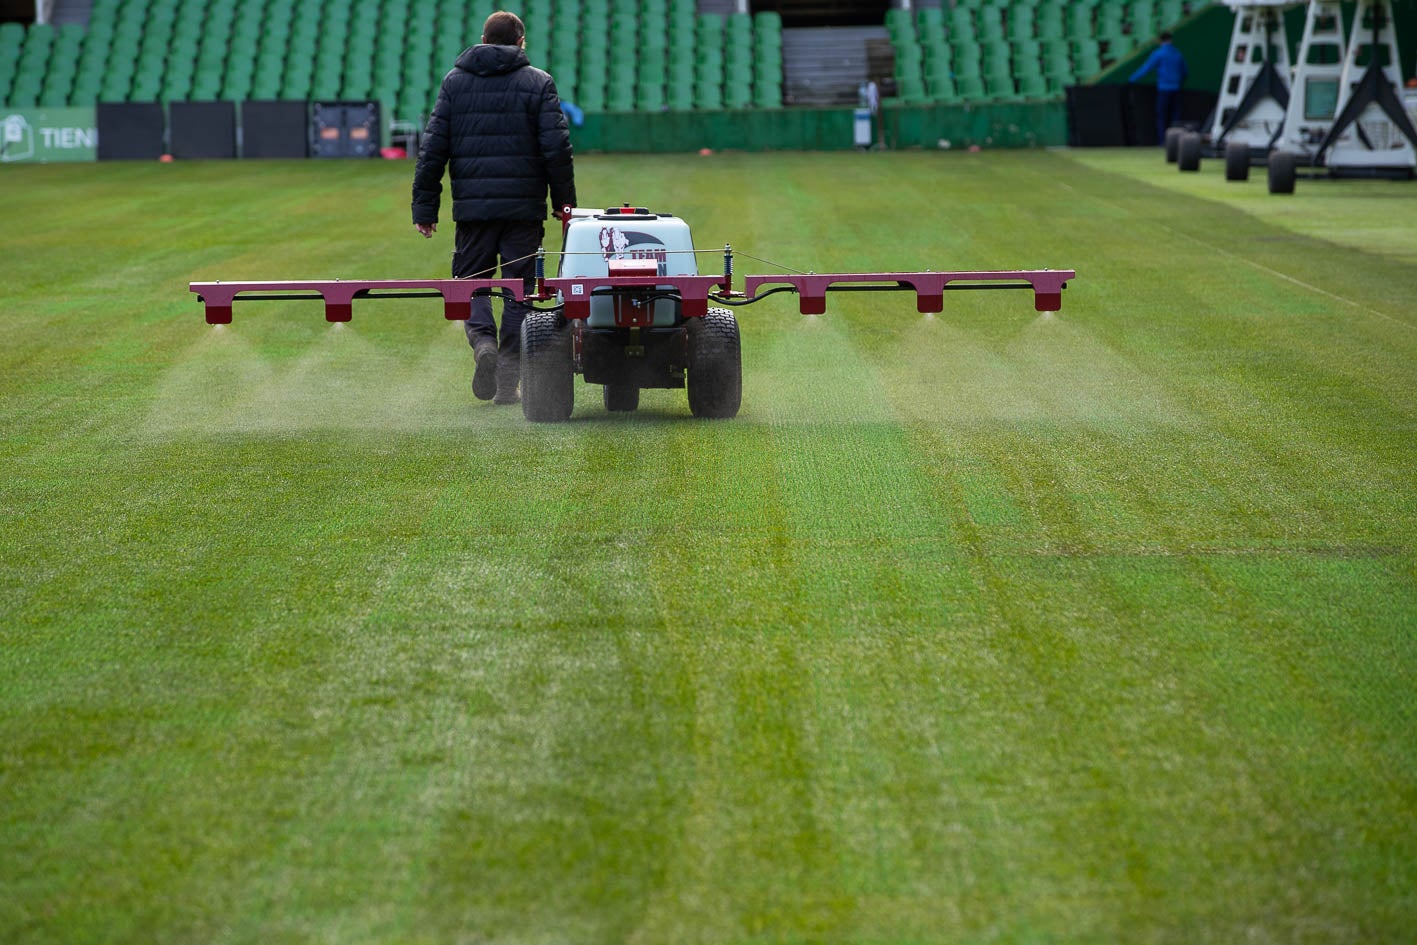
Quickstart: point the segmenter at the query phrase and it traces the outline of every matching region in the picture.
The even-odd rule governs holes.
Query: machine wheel
[[[730,418],[736,416],[740,408],[742,387],[740,339],[738,325],[731,311],[721,308],[710,308],[702,318],[687,319],[688,345],[687,394],[693,416],[704,418]]]
[[[1250,168],[1250,148],[1248,144],[1243,142],[1227,142],[1225,153],[1225,176],[1227,181],[1247,181]]]
[[[1270,194],[1293,194],[1295,189],[1297,157],[1293,152],[1273,151],[1268,158],[1268,189]]]
[[[1178,167],[1182,172],[1200,170],[1202,140],[1200,134],[1193,132],[1186,132],[1181,135],[1178,142],[1177,161]]]
[[[1165,150],[1166,162],[1172,164],[1177,163],[1180,138],[1187,133],[1185,128],[1179,127],[1171,127],[1165,131]]]
[[[574,397],[573,387],[574,373],[570,332],[564,319],[556,312],[533,312],[527,314],[521,327],[521,379],[523,415],[531,422],[560,422],[569,418],[573,409]]]
[[[632,384],[613,384],[607,383],[602,387],[604,407],[607,411],[618,412],[629,412],[638,409],[640,394],[640,389]]]

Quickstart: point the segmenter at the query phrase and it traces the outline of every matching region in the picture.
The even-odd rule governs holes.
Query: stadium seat
[[[986,97],[984,83],[982,77],[975,75],[962,75],[956,77],[955,84],[959,97],[967,101],[983,101]]]
[[[1032,40],[1036,35],[1035,22],[1035,12],[1034,8],[1023,3],[1016,3],[1008,8],[1006,34],[1008,39],[1015,42],[1019,41]]]
[[[767,84],[757,83],[754,87],[753,105],[758,108],[782,108],[782,93],[781,84]]]
[[[946,76],[927,77],[926,86],[927,94],[932,101],[939,103],[950,103],[958,101],[960,97],[952,77]]]
[[[751,83],[745,78],[737,78],[725,84],[723,101],[725,107],[732,109],[743,109],[751,106],[753,101],[753,92]]]
[[[1149,2],[1132,4],[1127,11],[1130,43],[1134,45],[1138,42],[1147,41],[1156,35],[1158,28],[1154,11]]]
[[[694,93],[692,84],[684,84],[667,86],[667,103],[670,110],[679,111],[691,111],[694,107]]]
[[[1053,93],[1042,74],[1020,76],[1017,80],[1017,93],[1019,97],[1026,99],[1041,99],[1050,97]]]
[[[724,105],[722,84],[709,81],[695,83],[694,89],[694,103],[696,108],[711,110],[721,109]]]
[[[930,101],[924,81],[918,73],[910,73],[897,77],[897,91],[899,100],[906,104],[920,104]]]

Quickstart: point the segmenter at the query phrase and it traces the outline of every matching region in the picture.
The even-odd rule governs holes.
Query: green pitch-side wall
[[[629,152],[691,152],[706,148],[717,150],[848,150],[853,148],[853,109],[817,109],[795,108],[739,111],[650,112],[586,114],[584,125],[572,128],[573,143],[578,151]],[[937,147],[942,140],[955,147],[972,145],[1017,148],[1067,144],[1066,109],[1061,101],[976,105],[885,106],[883,120],[886,142],[895,148]]]
[[[587,114],[583,125],[571,129],[577,151],[664,153],[697,151],[701,149],[761,151],[776,150],[813,151],[853,149],[853,109],[799,109]],[[897,106],[886,104],[882,122],[886,143],[893,148],[979,146],[1009,148],[1063,145],[1067,140],[1067,118],[1062,101],[995,104],[984,106],[956,105]],[[0,109],[0,136],[4,141],[3,162],[94,161],[97,140],[94,109]]]

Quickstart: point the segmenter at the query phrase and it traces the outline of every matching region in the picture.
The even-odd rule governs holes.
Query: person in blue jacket
[[[1157,97],[1156,102],[1156,115],[1158,143],[1164,143],[1167,129],[1181,122],[1181,90],[1188,75],[1188,70],[1183,54],[1172,44],[1172,33],[1164,32],[1159,35],[1160,45],[1151,54],[1140,68],[1130,76],[1129,82],[1136,83],[1152,71],[1156,72]]]

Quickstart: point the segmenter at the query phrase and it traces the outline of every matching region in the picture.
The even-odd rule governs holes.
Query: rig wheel
[[[1293,194],[1295,189],[1297,157],[1293,152],[1273,151],[1268,158],[1268,189],[1270,194]]]
[[[1166,130],[1164,142],[1166,162],[1172,164],[1177,163],[1180,138],[1188,131],[1182,127],[1171,127]]]
[[[1177,162],[1179,170],[1184,172],[1200,170],[1202,140],[1200,134],[1193,132],[1187,132],[1179,137],[1177,149]]]
[[[521,327],[521,378],[523,415],[531,422],[562,422],[570,417],[574,402],[574,372],[570,331],[564,319],[557,312],[533,312],[527,314]]]
[[[632,384],[613,384],[607,383],[602,388],[604,408],[608,411],[615,412],[627,412],[634,411],[638,408],[640,396],[640,389]]]
[[[689,352],[686,384],[690,409],[694,416],[702,418],[730,418],[736,416],[741,406],[742,381],[740,336],[736,319],[731,311],[721,308],[710,308],[702,318],[687,319]]]
[[[1250,166],[1250,148],[1248,144],[1243,142],[1227,142],[1225,153],[1225,177],[1227,181],[1248,181]]]

